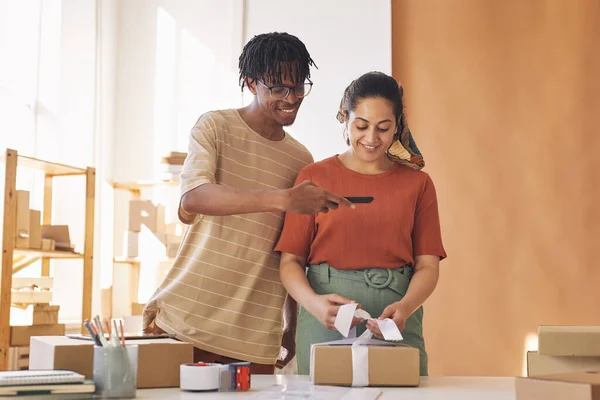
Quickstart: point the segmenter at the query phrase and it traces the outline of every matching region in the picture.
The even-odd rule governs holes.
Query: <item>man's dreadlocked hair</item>
[[[295,84],[299,83],[310,77],[310,66],[317,67],[303,43],[295,36],[285,33],[274,32],[254,36],[245,46],[239,58],[239,68],[240,72],[239,81],[243,91],[247,78],[256,81],[268,78],[273,85],[282,85],[282,73],[291,78]],[[291,64],[296,64],[296,73],[292,76]]]

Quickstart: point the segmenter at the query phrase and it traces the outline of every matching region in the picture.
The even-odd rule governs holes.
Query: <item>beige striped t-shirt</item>
[[[146,306],[144,318],[145,327],[154,320],[161,329],[193,344],[198,348],[225,356],[262,364],[276,363],[281,348],[283,307],[286,292],[279,279],[279,256],[272,250],[283,226],[284,215],[280,211],[226,216],[189,215],[180,206],[179,219],[188,225],[177,257],[166,277]],[[252,130],[241,117],[236,109],[205,113],[191,131],[188,153],[181,176],[181,195],[208,182],[244,189],[283,189],[292,187],[301,168],[313,161],[307,149],[288,134],[280,141],[270,141]]]

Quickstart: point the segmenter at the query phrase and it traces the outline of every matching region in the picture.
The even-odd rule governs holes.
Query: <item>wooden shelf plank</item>
[[[34,249],[30,249],[14,248],[14,255],[22,255],[34,257],[60,258],[62,259],[75,258],[82,258],[83,254],[75,252],[63,251],[49,251]]]
[[[159,181],[145,181],[123,182],[109,182],[114,189],[118,189],[134,191],[138,191],[158,186],[177,186],[180,182],[177,180],[163,180]]]
[[[59,163],[39,159],[22,155],[18,155],[18,166],[42,171],[46,174],[52,176],[84,175],[86,173],[86,169]],[[5,157],[1,156],[3,162]]]

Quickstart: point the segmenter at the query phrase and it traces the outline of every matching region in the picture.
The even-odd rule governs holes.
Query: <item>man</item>
[[[288,301],[285,329],[282,329],[283,307],[287,294],[279,279],[279,255],[272,251],[280,233],[285,212],[313,214],[334,209],[339,205],[354,207],[351,203],[308,182],[292,187],[300,169],[313,160],[308,150],[282,129],[293,123],[304,98],[311,91],[310,67],[315,65],[304,44],[297,37],[284,33],[271,33],[255,36],[244,48],[239,60],[241,87],[246,86],[255,97],[249,106],[239,109],[213,111],[202,115],[191,131],[188,153],[181,176],[180,221],[189,225],[173,267],[144,309],[144,331],[175,333],[179,339],[195,344],[195,361],[228,363],[241,360],[251,362],[252,373],[273,373],[275,366],[283,367],[294,355],[296,304]],[[287,354],[284,360],[279,360],[282,338]]]

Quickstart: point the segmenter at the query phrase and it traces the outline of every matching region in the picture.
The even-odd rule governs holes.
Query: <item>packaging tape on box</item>
[[[242,391],[249,390],[250,386],[250,363],[244,362],[227,364],[203,363],[180,364],[180,389],[188,391],[234,391],[238,390]]]

